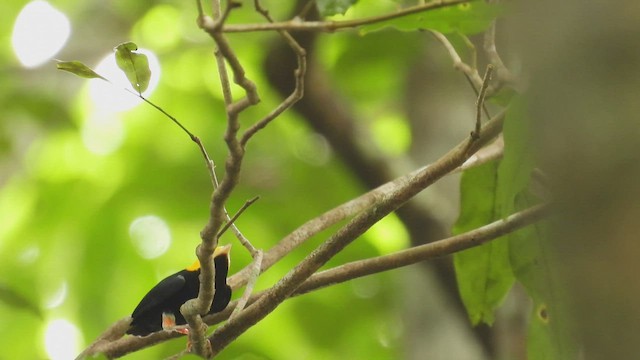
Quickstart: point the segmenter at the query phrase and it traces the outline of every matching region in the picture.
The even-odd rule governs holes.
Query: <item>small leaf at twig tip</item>
[[[132,42],[125,42],[115,47],[115,52],[116,62],[119,68],[124,72],[133,88],[140,94],[147,89],[150,81],[151,73],[147,56],[137,52],[138,48],[136,44]]]
[[[57,69],[69,72],[81,77],[86,78],[98,78],[103,80],[108,81],[107,79],[97,73],[86,65],[79,61],[59,61],[56,65]]]

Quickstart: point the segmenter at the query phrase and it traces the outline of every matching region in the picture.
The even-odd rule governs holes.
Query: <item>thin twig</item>
[[[229,219],[228,220],[224,227],[219,231],[217,237],[220,238],[228,228],[234,224],[237,219],[245,210],[259,199],[259,195],[245,202],[243,205],[233,217]],[[255,249],[249,249],[251,253],[252,252],[256,250]]]
[[[332,32],[338,30],[361,27],[361,26],[373,24],[414,14],[446,7],[454,6],[459,4],[470,3],[479,0],[437,0],[427,3],[410,7],[391,13],[359,19],[339,21],[301,21],[297,19],[281,22],[254,24],[240,24],[226,25],[221,28],[224,33],[241,32],[270,31],[275,30],[298,31],[316,31]],[[206,28],[212,28],[213,24],[208,24]]]
[[[304,93],[304,80],[306,72],[306,52],[288,32],[280,29],[279,33],[296,55],[297,63],[297,67],[294,71],[295,79],[295,86],[293,92],[281,103],[272,111],[262,119],[245,131],[240,141],[241,146],[245,146],[252,136],[265,127],[272,121],[302,98]],[[261,6],[259,0],[255,0],[254,5],[256,9],[269,23],[273,23],[273,20],[266,9]]]
[[[475,68],[470,66],[463,61],[449,40],[441,33],[437,31],[433,30],[428,31],[444,46],[453,62],[453,67],[458,70],[462,72],[468,79],[474,89],[479,89],[482,85],[482,79]]]
[[[137,93],[125,87],[124,90],[133,95],[139,98],[160,112],[167,117],[184,131],[197,146],[200,150],[204,158],[208,168],[211,179],[215,177],[214,171],[211,160],[205,147],[198,136],[197,136],[190,131],[176,118],[170,114],[162,108],[151,101],[139,93]],[[105,79],[107,82],[111,83],[110,81]]]
[[[434,30],[428,30],[444,47],[452,60],[454,69],[461,71],[477,97],[480,95],[480,89],[484,83],[483,78],[481,78],[477,70],[477,63],[475,46],[463,35],[464,42],[472,49],[472,65],[469,65],[463,61],[453,45],[443,34]],[[483,101],[483,105],[482,107],[488,119],[492,117],[491,116]]]
[[[242,297],[238,301],[234,310],[229,319],[233,320],[244,308],[251,296],[256,283],[261,271],[263,256],[263,250],[256,250],[256,252],[252,254],[253,256],[253,261],[250,268],[251,270],[249,280],[246,285],[245,290]]]
[[[484,75],[482,85],[479,91],[478,97],[476,103],[476,115],[475,130],[471,133],[472,138],[477,139],[480,137],[480,133],[482,121],[482,112],[484,107],[485,99],[486,92],[492,75],[493,69],[493,65],[488,64]]]
[[[508,68],[505,65],[497,51],[495,40],[496,20],[494,20],[484,34],[484,40],[483,45],[484,51],[490,63],[496,67],[496,81],[494,86],[488,90],[491,95],[496,92],[505,84],[515,85],[515,78]]]

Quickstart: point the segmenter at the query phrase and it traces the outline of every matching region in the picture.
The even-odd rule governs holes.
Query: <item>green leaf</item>
[[[335,15],[338,14],[345,14],[348,9],[359,0],[317,0],[316,3],[319,12],[322,17]]]
[[[535,167],[535,164],[533,156],[529,126],[530,122],[524,120],[522,116],[525,112],[522,98],[516,97],[513,100],[505,118],[503,129],[503,135],[505,144],[504,149],[504,154],[498,170],[499,185],[497,190],[498,202],[500,210],[500,216],[505,217],[518,210],[516,203],[516,197],[528,188],[532,172]]]
[[[40,308],[36,304],[14,290],[0,283],[0,302],[12,307],[19,309],[27,310],[36,316],[41,319],[43,318]]]
[[[107,79],[97,73],[86,65],[79,61],[59,61],[56,65],[57,69],[69,72],[81,77],[86,78],[98,78],[103,80],[108,81]]]
[[[147,56],[136,52],[138,48],[136,44],[132,42],[127,42],[119,45],[115,48],[116,63],[120,69],[124,72],[132,86],[139,94],[145,91],[148,87],[151,75]]]
[[[510,256],[514,273],[518,281],[522,284],[533,301],[533,307],[529,325],[527,341],[527,358],[531,360],[560,359],[572,359],[577,358],[577,350],[566,324],[570,323],[567,318],[569,314],[566,305],[562,303],[561,291],[552,270],[551,262],[548,256],[551,250],[547,240],[547,233],[548,223],[541,222],[509,235],[509,242]],[[526,195],[518,196],[517,202],[519,207],[529,206],[536,202],[533,198]]]
[[[539,222],[508,235],[510,262],[516,279],[523,285],[534,304],[530,320],[527,344],[528,359],[532,360],[577,358],[576,349],[565,326],[568,321],[562,319],[566,312],[562,307],[560,289],[555,282],[556,277],[551,266],[552,261],[549,257],[551,250],[548,245],[548,223]],[[501,202],[502,216],[534,205],[539,202],[528,190],[531,174],[535,166],[532,154],[531,136],[528,126],[531,122],[524,119],[525,105],[521,98],[515,98],[506,116],[503,130],[505,145],[504,155],[498,171],[499,183],[498,196]]]
[[[509,260],[508,243],[503,239],[497,239],[483,245],[454,254],[454,262],[459,291],[472,323],[475,325],[481,322],[492,324],[494,320],[494,311],[499,306],[512,285],[514,280]],[[499,217],[496,211],[496,195],[498,162],[493,161],[463,172],[461,183],[461,213],[453,229],[453,233],[458,234],[471,230],[491,222]]]
[[[363,26],[361,29],[363,33],[375,31],[388,27],[392,27],[402,31],[435,30],[444,33],[449,33],[458,32],[464,34],[475,34],[486,30],[492,21],[502,12],[502,8],[498,5],[485,3],[484,1],[476,1],[471,3],[467,3],[426,11],[384,21],[369,25]]]

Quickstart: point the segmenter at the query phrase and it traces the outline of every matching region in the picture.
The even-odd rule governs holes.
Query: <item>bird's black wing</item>
[[[186,281],[184,275],[177,273],[164,279],[151,289],[144,297],[132,313],[132,318],[136,318],[153,309],[164,301],[182,290]]]

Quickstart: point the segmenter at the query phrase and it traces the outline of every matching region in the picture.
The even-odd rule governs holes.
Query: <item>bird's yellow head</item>
[[[231,244],[226,244],[228,245],[220,246],[216,247],[213,254],[213,258],[215,258],[219,256],[224,255],[229,259],[230,255]],[[191,271],[197,271],[201,268],[201,264],[197,258],[196,260],[193,264],[186,268],[186,270]]]

